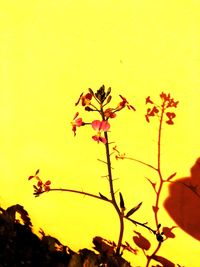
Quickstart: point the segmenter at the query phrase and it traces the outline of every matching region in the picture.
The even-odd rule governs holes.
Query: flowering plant
[[[71,123],[74,136],[77,134],[77,128],[85,126],[90,126],[95,132],[90,139],[105,147],[108,184],[110,190],[110,196],[105,196],[100,193],[95,195],[88,192],[81,191],[70,189],[62,189],[50,188],[51,181],[47,180],[44,184],[39,177],[39,170],[36,171],[35,175],[29,177],[29,180],[33,178],[37,180],[37,185],[34,185],[34,195],[38,196],[45,192],[56,191],[63,191],[77,193],[101,200],[111,204],[118,215],[119,223],[120,224],[117,243],[109,243],[109,248],[111,247],[112,254],[118,257],[122,254],[124,249],[136,254],[139,248],[143,251],[146,258],[146,267],[150,266],[150,262],[153,260],[158,262],[164,266],[175,266],[171,261],[157,254],[163,242],[170,238],[174,238],[175,234],[172,232],[175,227],[162,226],[159,217],[159,206],[162,189],[165,183],[170,182],[176,173],[171,174],[168,178],[163,177],[161,169],[161,145],[162,127],[164,122],[169,125],[173,125],[176,116],[174,110],[178,104],[170,95],[163,92],[160,95],[161,104],[154,103],[154,102],[149,95],[146,99],[147,111],[145,115],[146,121],[150,124],[152,117],[157,117],[159,124],[157,144],[157,165],[155,166],[131,157],[127,157],[125,153],[121,153],[118,149],[116,145],[111,148],[111,142],[109,142],[109,131],[111,127],[111,120],[117,117],[117,113],[126,108],[131,111],[136,111],[136,108],[130,104],[124,96],[119,95],[119,103],[114,106],[109,106],[112,99],[111,92],[111,88],[105,89],[104,84],[95,92],[89,88],[86,94],[82,93],[75,104],[75,106],[81,105],[86,112],[96,112],[98,116],[96,119],[90,122],[85,122],[77,111]],[[149,179],[148,179],[155,193],[155,202],[152,207],[155,221],[155,230],[146,223],[142,223],[133,219],[132,216],[141,206],[142,202],[126,211],[124,199],[122,193],[116,194],[113,182],[114,180],[112,170],[111,157],[114,153],[116,159],[127,159],[135,161],[147,166],[155,171],[158,176],[158,182],[153,182]],[[147,229],[154,234],[156,243],[155,249],[152,254],[147,253],[151,245],[147,238],[145,238],[139,231],[134,231],[133,241],[137,245],[138,249],[134,249],[128,242],[123,243],[124,227],[124,221],[127,220],[133,224]],[[101,238],[94,241],[99,241],[103,242]]]

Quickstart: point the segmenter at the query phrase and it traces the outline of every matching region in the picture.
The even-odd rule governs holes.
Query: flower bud
[[[94,95],[94,93],[92,89],[90,87],[88,90],[93,97]]]

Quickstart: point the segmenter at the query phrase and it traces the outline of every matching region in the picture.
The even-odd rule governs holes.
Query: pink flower
[[[110,126],[110,125],[107,120],[106,122],[104,119],[104,121],[94,120],[92,123],[92,128],[97,131],[97,134],[93,136],[92,135],[93,140],[99,142],[97,143],[101,142],[105,144],[106,144],[107,141],[106,138],[101,136],[102,131],[106,132],[107,131],[109,130]]]
[[[76,134],[76,127],[79,127],[84,125],[85,124],[82,120],[82,118],[77,118],[79,114],[77,111],[74,117],[72,123],[71,121],[72,129],[73,133],[74,131],[74,137]]]

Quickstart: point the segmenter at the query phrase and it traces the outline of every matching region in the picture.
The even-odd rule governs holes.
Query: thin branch
[[[100,159],[96,159],[102,163],[107,164],[105,165],[109,164],[105,161]],[[112,166],[111,169],[114,169]],[[107,174],[107,176],[108,176],[108,175]]]
[[[155,213],[155,218],[156,226],[158,227],[159,224],[158,219],[159,202],[162,189],[163,184],[164,182],[161,171],[161,145],[162,127],[163,119],[165,108],[165,100],[162,106],[162,109],[159,123],[158,138],[157,156],[157,170],[160,180],[159,188],[158,189],[156,193]]]
[[[154,230],[150,227],[145,224],[146,223],[141,223],[137,221],[125,216],[124,218],[128,220],[134,224],[137,225],[139,225],[147,229],[153,233],[154,234],[156,234],[156,230]]]
[[[104,199],[100,196],[86,192],[77,190],[69,189],[57,188],[53,188],[51,189],[47,192],[54,191],[58,191],[69,192],[73,193],[82,194],[82,195],[91,197],[102,200],[107,202],[112,203],[112,201],[108,199]],[[44,194],[42,193],[46,193],[46,191],[42,191],[44,192],[39,193],[39,195]]]
[[[53,191],[58,191],[69,192],[79,194],[86,196],[92,197],[97,199],[105,201],[110,203],[113,204],[112,201],[113,200],[107,199],[105,197],[105,199],[100,196],[86,192],[77,190],[70,189],[58,188],[53,188],[48,191],[48,192]],[[151,228],[144,223],[142,223],[132,219],[125,216],[124,217],[124,218],[136,225],[139,225],[147,229],[153,233],[155,234],[157,232]],[[48,193],[45,191],[44,191],[39,194],[40,195],[44,193]],[[1,207],[0,209],[1,211]]]
[[[140,160],[134,158],[123,156],[123,159],[127,159],[135,161],[140,163],[155,170],[156,171],[158,171],[158,169],[150,164],[144,162]]]
[[[107,162],[103,160],[99,159],[96,159],[99,161],[106,164],[107,166]]]
[[[150,263],[150,262],[156,254],[160,248],[162,243],[163,242],[159,242],[156,249],[155,250],[152,254],[151,256],[147,256],[147,260],[148,258],[147,262],[146,267],[148,267]]]

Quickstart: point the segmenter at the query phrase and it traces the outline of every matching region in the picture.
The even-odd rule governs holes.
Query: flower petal
[[[93,140],[98,142],[99,144],[100,138],[99,140],[99,136],[96,135],[92,136],[92,138]]]
[[[101,121],[97,120],[94,120],[91,124],[93,129],[95,130],[99,130],[101,126]]]
[[[108,121],[102,121],[101,124],[100,129],[104,131],[108,131],[110,127],[110,123],[109,125]]]
[[[104,137],[99,137],[99,139],[102,143],[106,144],[107,143],[107,139]]]
[[[78,127],[82,126],[83,122],[82,123],[82,118],[79,118],[75,120],[75,125]]]
[[[74,120],[78,117],[79,113],[80,112],[76,112],[73,119]]]

